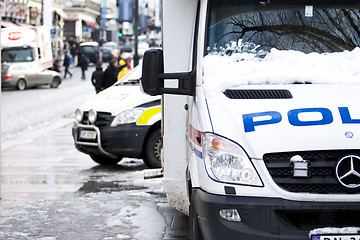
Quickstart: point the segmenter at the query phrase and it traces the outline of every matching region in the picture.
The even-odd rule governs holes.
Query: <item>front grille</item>
[[[109,123],[111,120],[111,113],[103,112],[97,112],[97,119],[95,125],[99,127],[100,126],[105,126],[111,124]],[[88,118],[89,112],[84,112],[83,119],[81,123],[86,125],[90,125],[89,124]]]
[[[247,90],[227,90],[224,92],[225,96],[226,96],[231,99],[291,99],[292,95],[290,91],[286,90],[278,89],[263,90],[259,89],[253,89],[255,90],[249,89],[245,89]]]
[[[332,151],[314,151],[292,152],[269,153],[264,155],[263,158],[266,166],[275,183],[284,190],[291,192],[318,193],[319,194],[347,194],[358,193],[360,192],[360,188],[354,189],[349,189],[341,185],[337,180],[335,171],[336,165],[339,159],[346,155],[360,155],[360,150],[336,150]],[[305,178],[297,178],[293,177],[293,169],[290,158],[296,155],[300,155],[305,160],[309,161],[309,177]]]

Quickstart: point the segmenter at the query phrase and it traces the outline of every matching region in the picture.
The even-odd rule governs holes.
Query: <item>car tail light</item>
[[[11,74],[7,74],[6,73],[5,78],[8,79],[12,78],[12,75]]]

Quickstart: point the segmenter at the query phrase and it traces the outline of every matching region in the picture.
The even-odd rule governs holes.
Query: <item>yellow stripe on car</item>
[[[156,114],[161,112],[161,107],[159,106],[157,107],[151,108],[144,111],[139,118],[137,122],[138,125],[142,125],[147,124],[150,119]]]

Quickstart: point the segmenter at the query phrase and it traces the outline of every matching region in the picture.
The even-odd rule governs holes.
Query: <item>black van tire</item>
[[[16,85],[16,88],[19,90],[25,90],[27,86],[25,79],[19,79]]]
[[[156,130],[152,132],[148,138],[144,149],[143,160],[146,165],[150,168],[160,168],[161,166],[161,153],[163,144],[160,129],[156,129]]]
[[[119,157],[115,159],[111,158],[105,157],[94,155],[90,155],[90,156],[94,162],[98,163],[100,165],[117,165],[120,160],[121,162],[122,158],[123,157]]]
[[[195,209],[195,204],[193,198],[193,196],[191,196],[189,210],[189,228],[190,240],[203,240],[203,238],[201,232],[201,231],[198,220],[198,216]]]

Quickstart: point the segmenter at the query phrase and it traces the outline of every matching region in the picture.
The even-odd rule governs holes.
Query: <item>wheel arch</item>
[[[149,129],[146,134],[142,145],[141,156],[142,157],[143,157],[145,150],[146,145],[149,138],[151,134],[155,131],[159,129],[161,129],[161,120],[159,120],[153,124]]]

